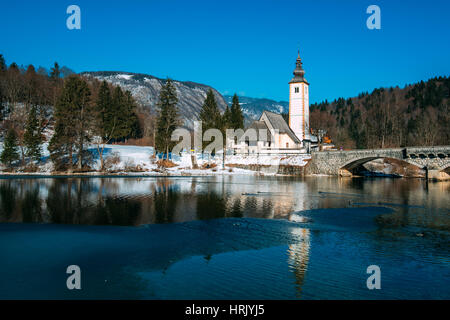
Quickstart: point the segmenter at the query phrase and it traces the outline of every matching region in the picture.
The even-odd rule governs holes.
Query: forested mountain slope
[[[325,101],[310,106],[310,121],[312,130],[325,129],[337,147],[352,148],[377,148],[411,146],[432,145],[450,145],[450,77],[438,77],[419,83],[408,85],[403,88],[396,87],[375,89],[371,93],[365,92],[353,98],[340,98],[331,102]]]

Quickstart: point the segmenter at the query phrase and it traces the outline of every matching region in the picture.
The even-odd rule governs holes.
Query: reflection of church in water
[[[307,269],[309,261],[310,251],[310,229],[298,228],[293,230],[299,242],[292,244],[289,245],[288,254],[289,255],[288,262],[292,268],[294,273],[297,292],[298,297],[301,297],[301,293],[304,282]]]

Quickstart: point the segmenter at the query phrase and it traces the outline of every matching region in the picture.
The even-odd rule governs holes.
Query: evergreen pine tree
[[[102,172],[104,169],[104,160],[103,155],[106,144],[110,142],[114,135],[117,128],[117,114],[113,108],[111,94],[110,89],[108,83],[104,80],[100,86],[96,104],[94,130],[95,134],[99,136],[99,139],[96,141],[98,154],[100,159],[100,168]]]
[[[126,115],[126,131],[125,138],[130,138],[128,137],[136,138],[140,137],[140,130],[139,121],[137,115],[135,111],[136,107],[136,104],[134,99],[132,96],[131,92],[127,90],[125,93],[124,100],[125,105],[124,106],[124,115]]]
[[[60,70],[59,66],[57,62],[56,63],[55,61],[53,69],[52,67],[50,73],[50,78],[54,80],[55,80],[60,78]]]
[[[171,79],[167,79],[160,92],[159,100],[157,104],[158,112],[156,123],[156,140],[155,138],[156,150],[163,152],[168,156],[169,149],[175,145],[175,142],[171,141],[171,136],[174,131],[181,123],[178,108],[177,106],[178,100],[175,87]]]
[[[224,127],[224,120],[217,105],[213,91],[209,88],[207,95],[200,112],[199,117],[202,122],[202,129],[203,133],[210,129],[217,129],[223,131]],[[203,149],[211,142],[203,141]]]
[[[111,111],[107,114],[109,114],[108,126],[116,125],[115,131],[112,138],[119,140],[118,139],[122,138],[124,134],[123,129],[123,125],[122,125],[124,121],[123,117],[123,113],[124,97],[122,89],[118,86],[114,88],[112,93],[111,104]]]
[[[139,125],[137,116],[135,111],[136,107],[136,103],[130,91],[123,92],[119,86],[115,87],[112,93],[112,95],[106,82],[103,82],[99,90],[99,95],[97,103],[97,111],[101,118],[101,122],[100,126],[104,126],[101,134],[104,139],[108,138],[108,140],[124,140],[131,137],[139,137]]]
[[[232,128],[232,123],[231,114],[232,116],[230,108],[227,106],[225,111],[223,115],[223,123],[225,128]]]
[[[26,155],[33,160],[39,161],[41,156],[41,146],[42,140],[39,122],[37,115],[36,107],[32,106],[28,117],[24,135],[24,142],[26,149]]]
[[[12,62],[9,67],[9,69],[14,70],[16,72],[20,72],[19,67],[17,64],[18,63]]]
[[[221,116],[220,111],[217,105],[212,89],[208,89],[207,95],[200,112],[199,117],[202,123],[203,132],[211,128],[220,128],[221,121]]]
[[[64,86],[55,108],[55,132],[50,142],[49,148],[52,159],[56,167],[60,167],[67,161],[70,168],[72,167],[73,157],[73,153],[77,150],[78,168],[82,169],[82,163],[85,143],[90,139],[89,135],[94,118],[94,111],[90,103],[90,90],[85,80],[75,75],[68,77],[65,81]],[[68,161],[64,160],[68,155]]]
[[[49,142],[48,148],[53,165],[56,170],[65,169],[67,167],[71,168],[73,161],[71,161],[73,153],[73,142],[67,136],[67,131],[65,127],[64,122],[59,119],[56,119],[54,127],[54,133],[52,137]]]
[[[100,86],[96,104],[97,118],[97,130],[102,139],[109,140],[114,133],[117,115],[114,111],[112,107],[112,101],[110,89],[108,83],[104,80]]]
[[[0,72],[6,71],[7,69],[7,68],[4,57],[3,58],[3,54],[0,54]]]
[[[38,79],[33,65],[29,65],[24,76],[24,96],[27,108],[28,109],[30,105],[34,105],[39,104],[38,97],[39,97],[38,90]]]
[[[126,104],[126,98],[121,88],[118,86],[113,90],[111,109],[109,116],[108,126],[110,127],[114,125],[115,127],[114,133],[112,137],[116,140],[121,140],[128,136],[129,132],[129,121],[128,116],[129,116]]]
[[[244,128],[244,117],[240,106],[238,97],[235,93],[232,100],[231,113],[231,128],[234,129]]]
[[[17,137],[15,132],[13,129],[9,129],[4,141],[4,147],[2,152],[0,156],[0,161],[5,164],[11,167],[13,162],[19,159],[19,156],[17,142]]]

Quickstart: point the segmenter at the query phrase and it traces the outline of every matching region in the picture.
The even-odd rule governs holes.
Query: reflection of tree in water
[[[41,201],[38,187],[34,187],[33,189],[26,191],[24,196],[20,203],[22,215],[22,221],[26,223],[37,222],[43,222],[42,212],[41,205]]]
[[[49,189],[48,196],[46,202],[50,218],[52,223],[71,224],[124,225],[135,225],[141,211],[141,205],[139,201],[130,199],[110,197],[103,198],[101,194],[102,192],[102,186],[96,190],[92,180],[88,179],[54,179],[53,183]],[[95,197],[95,189],[99,195]]]
[[[274,206],[272,199],[268,199],[262,196],[261,197],[247,196],[244,202],[244,208],[245,216],[249,217],[264,218],[269,218],[273,216]]]
[[[6,180],[0,184],[0,214],[1,220],[9,222],[43,222],[41,203],[39,192],[39,184],[28,184],[26,180],[23,184],[16,181]],[[32,188],[28,188],[29,185]]]
[[[141,213],[141,209],[142,205],[140,201],[121,198],[106,197],[103,201],[99,201],[96,209],[93,223],[99,225],[116,225],[125,226],[136,225],[139,217]]]
[[[1,217],[7,222],[12,216],[14,210],[16,206],[16,197],[18,189],[10,180],[6,180],[1,183],[0,188],[0,197],[1,203],[0,210]]]
[[[243,217],[243,212],[241,206],[241,199],[239,198],[233,199],[231,207],[229,209],[229,216],[237,218]]]
[[[174,215],[176,210],[179,197],[179,192],[176,190],[174,190],[174,186],[172,182],[168,179],[164,179],[162,180],[158,180],[156,187],[154,191],[153,200],[155,212],[155,223],[168,223],[173,222]]]
[[[247,217],[256,217],[261,218],[266,217],[270,217],[273,211],[273,203],[271,199],[264,199],[260,201],[255,197],[248,197],[242,198],[241,195],[234,197],[227,194],[223,195],[211,191],[206,194],[197,194],[197,219],[208,219],[228,217],[233,217],[238,218],[246,216]]]
[[[168,223],[185,219],[191,220],[192,218],[202,220],[227,217],[242,217],[240,198],[232,199],[224,195],[224,191],[220,192],[210,190],[206,193],[198,193],[196,190],[196,179],[193,179],[190,188],[190,192],[181,192],[179,184],[169,179],[158,179],[153,191],[152,200],[154,216],[154,223]],[[191,219],[190,214],[195,214]]]
[[[257,202],[256,197],[246,197],[244,203],[244,210],[246,213],[251,212],[255,212],[257,208]]]
[[[72,191],[73,187],[73,179],[54,179],[53,183],[49,189],[47,198],[46,202],[51,222],[60,224],[61,223],[68,223],[72,224],[78,222],[79,209],[77,205],[78,202],[75,198]]]
[[[216,193],[210,191],[205,194],[197,194],[197,218],[202,220],[226,217],[226,202],[224,198]]]
[[[274,206],[271,199],[264,199],[263,202],[262,207],[260,211],[260,217],[266,218],[270,218],[273,211],[273,208]]]
[[[78,179],[69,178],[67,179],[53,179],[53,183],[48,191],[48,196],[46,200],[50,221],[54,223],[75,224],[89,224],[92,211],[92,202],[90,198],[93,194],[93,189],[92,180],[88,178],[84,179]]]

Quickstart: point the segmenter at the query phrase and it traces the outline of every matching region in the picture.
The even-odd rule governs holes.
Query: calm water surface
[[[282,177],[227,176],[223,177],[121,178],[0,178],[0,298],[75,299],[86,298],[167,299],[450,299],[450,182],[429,183],[416,179],[351,179],[323,177],[300,178]],[[66,267],[75,264],[82,269],[82,290],[66,290]],[[367,290],[368,265],[378,265],[381,269],[381,290]]]

